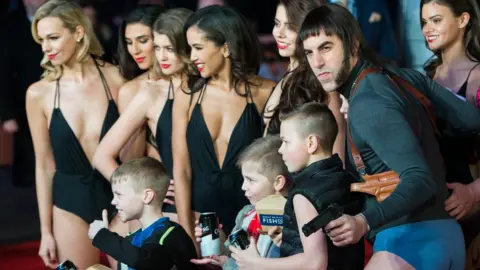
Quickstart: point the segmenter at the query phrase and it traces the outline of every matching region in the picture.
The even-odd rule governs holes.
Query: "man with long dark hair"
[[[445,173],[435,134],[442,127],[437,127],[434,115],[451,124],[459,134],[472,134],[480,131],[480,111],[472,105],[466,104],[445,89],[416,71],[401,69],[381,62],[366,44],[358,24],[348,10],[340,5],[328,4],[311,11],[305,20],[298,35],[311,68],[326,91],[338,91],[349,100],[348,135],[349,152],[359,172],[367,183],[358,185],[361,191],[375,195],[367,197],[363,212],[353,216],[345,215],[329,223],[324,230],[336,246],[343,246],[358,242],[368,232],[369,239],[374,239],[374,254],[366,269],[463,269],[465,262],[465,249],[462,232],[457,222],[448,215],[444,205],[448,192],[445,183]],[[380,186],[370,179],[379,179]],[[366,184],[370,190],[363,189]],[[382,177],[388,181],[383,182]]]

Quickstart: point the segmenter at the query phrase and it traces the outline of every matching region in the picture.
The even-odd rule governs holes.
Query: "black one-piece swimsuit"
[[[234,226],[236,215],[243,207],[249,203],[245,196],[241,188],[243,182],[243,178],[240,170],[236,165],[237,160],[241,152],[257,138],[261,137],[263,133],[263,120],[253,101],[252,94],[247,86],[246,106],[240,118],[233,129],[230,140],[228,144],[226,155],[221,168],[217,158],[212,138],[202,114],[201,107],[201,102],[206,89],[206,84],[200,94],[194,108],[189,122],[187,128],[187,142],[190,155],[192,172],[192,210],[200,212],[216,212],[223,226],[223,229],[228,235]]]
[[[54,158],[56,165],[56,171],[53,178],[53,204],[57,207],[72,213],[82,218],[85,222],[90,223],[96,219],[102,220],[102,210],[107,208],[110,220],[115,214],[115,209],[111,204],[113,196],[110,184],[98,171],[94,170],[85,152],[70,126],[64,117],[60,108],[60,88],[59,80],[57,80],[53,111],[50,124],[49,133]],[[119,116],[118,110],[104,76],[99,67],[95,59],[94,60],[95,64],[100,75],[108,100],[108,108],[104,120],[100,136],[100,141],[113,125]]]

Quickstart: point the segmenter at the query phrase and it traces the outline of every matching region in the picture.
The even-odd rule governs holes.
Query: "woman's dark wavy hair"
[[[216,46],[222,46],[226,43],[230,51],[231,68],[235,91],[242,96],[247,94],[239,92],[238,85],[245,84],[246,88],[253,84],[250,79],[258,72],[261,60],[260,44],[257,37],[252,30],[243,16],[231,8],[214,5],[197,10],[186,22],[184,28],[184,33],[185,37],[188,29],[194,26],[198,27],[208,40],[214,42]],[[188,84],[192,94],[200,90],[208,82],[208,78],[203,78],[199,76],[190,76]]]
[[[281,86],[282,92],[279,102],[273,110],[268,127],[269,133],[279,133],[280,125],[280,121],[279,117],[280,113],[286,113],[303,104],[313,101],[324,103],[328,103],[328,97],[320,83],[312,71],[304,55],[303,48],[299,46],[297,41],[295,55],[299,65],[293,70],[286,73],[283,78]],[[304,19],[310,11],[328,2],[320,0],[280,0],[278,5],[283,5],[286,11],[290,29],[298,32]]]
[[[298,32],[305,18],[309,12],[315,8],[319,7],[324,4],[329,2],[326,0],[279,0],[279,5],[283,5],[285,8],[289,25],[292,31]]]
[[[119,29],[119,41],[117,53],[117,57],[120,70],[121,73],[125,79],[130,80],[140,75],[143,71],[139,68],[137,64],[129,53],[127,47],[125,33],[126,28],[127,24],[140,23],[151,28],[152,28],[155,21],[160,14],[165,11],[165,7],[158,5],[140,5],[125,16],[121,25]]]
[[[453,13],[457,17],[466,12],[470,14],[470,20],[466,27],[463,39],[467,56],[471,61],[480,62],[480,9],[478,0],[421,0],[420,10],[425,5],[432,2],[448,7]],[[442,63],[441,51],[437,50],[429,61],[426,62],[424,69],[429,77],[432,78],[435,76],[436,70]],[[420,19],[423,28],[424,25],[421,14]],[[428,49],[428,46],[426,40],[425,42]]]

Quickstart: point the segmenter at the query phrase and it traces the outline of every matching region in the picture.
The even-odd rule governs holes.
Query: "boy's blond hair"
[[[237,166],[240,167],[248,162],[252,162],[256,164],[258,169],[257,170],[258,173],[267,177],[269,181],[273,182],[278,175],[288,176],[288,170],[283,160],[281,155],[278,151],[281,146],[282,142],[279,136],[275,135],[269,135],[257,139],[246,148],[244,150],[239,157],[237,162]]]
[[[157,200],[162,201],[164,199],[168,189],[170,181],[167,170],[158,160],[148,157],[143,157],[141,158],[132,160],[122,164],[120,167],[115,170],[111,177],[111,181],[112,185],[117,183],[128,182],[135,192],[140,192],[146,189],[151,189],[155,191]]]

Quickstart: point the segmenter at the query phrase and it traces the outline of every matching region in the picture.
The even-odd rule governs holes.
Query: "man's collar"
[[[342,85],[339,89],[339,93],[343,95],[346,99],[349,99],[352,86],[355,81],[364,67],[365,61],[360,58],[359,59],[355,65],[350,73],[350,74],[347,79]]]

